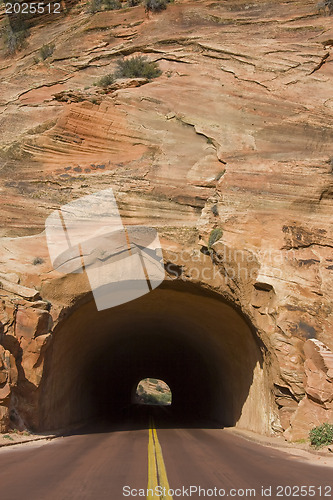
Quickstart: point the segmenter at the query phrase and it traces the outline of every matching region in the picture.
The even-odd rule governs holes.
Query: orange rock
[[[27,308],[19,307],[16,316],[16,326],[15,333],[16,337],[20,338],[22,337],[30,339],[48,333],[52,324],[50,314],[46,311],[38,309],[32,308]]]

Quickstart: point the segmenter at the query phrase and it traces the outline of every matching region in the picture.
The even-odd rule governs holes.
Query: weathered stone
[[[21,364],[24,371],[25,379],[32,383],[34,386],[38,387],[40,383],[43,371],[43,358],[46,346],[51,337],[50,333],[45,335],[40,335],[36,338],[28,339],[22,337],[21,344],[23,352],[22,360]]]
[[[283,430],[284,429],[288,429],[290,426],[292,417],[293,417],[297,405],[294,405],[296,406],[292,408],[287,407],[283,407],[279,410],[280,422]]]
[[[299,404],[296,411],[290,420],[290,427],[286,430],[284,434],[287,439],[291,441],[295,441],[303,439],[308,439],[310,430],[315,427],[327,422],[333,422],[333,410],[328,411],[307,397],[305,397]]]
[[[8,407],[5,405],[1,405],[0,403],[0,432],[4,432],[8,430],[9,418],[9,414]]]
[[[0,345],[0,374],[2,378],[3,383],[7,382],[6,381],[12,385],[14,385],[17,383],[18,375],[15,359],[13,355],[9,351],[4,349],[2,345]]]
[[[10,398],[13,385],[14,387],[17,383],[18,375],[15,359],[13,355],[8,351],[4,349],[2,345],[0,345],[0,432],[5,431],[8,427],[9,421],[8,414],[8,407],[10,403]]]
[[[320,404],[322,404],[324,408],[333,408],[333,405],[329,404],[333,402],[333,379],[331,375],[333,364],[333,352],[321,342],[312,338],[306,342],[304,346],[304,350],[306,357],[305,366],[306,382],[305,389],[308,396]]]
[[[40,335],[43,335],[49,332],[52,325],[51,317],[49,312],[40,309],[32,308],[25,308],[19,307],[17,311],[16,318],[16,322],[15,335],[19,338],[23,337],[31,339]]]
[[[270,412],[275,415],[278,406],[283,429],[291,423],[296,435],[298,418],[303,432],[317,421],[328,419],[333,371],[332,354],[307,343],[307,339],[317,339],[333,351],[332,278],[332,99],[332,18],[318,15],[313,1],[268,3],[259,1],[253,9],[245,0],[213,2],[177,2],[153,20],[143,20],[140,8],[89,17],[86,23],[69,30],[66,39],[60,37],[56,48],[58,65],[34,65],[30,51],[39,51],[41,34],[49,30],[48,24],[30,32],[29,47],[12,57],[10,67],[1,54],[3,121],[0,140],[1,235],[0,294],[4,304],[0,311],[0,342],[14,354],[21,373],[18,413],[36,423],[36,401],[27,388],[27,380],[37,387],[41,382],[43,353],[48,344],[39,345],[39,340],[69,316],[91,293],[86,276],[64,275],[51,269],[44,235],[37,236],[49,213],[69,201],[113,185],[123,222],[158,227],[170,278],[193,283],[201,290],[212,290],[243,312],[267,357],[265,361],[270,394],[275,384],[287,387],[292,397],[277,393]],[[163,76],[147,83],[141,80],[120,81],[110,88],[112,95],[97,92],[93,84],[101,75],[113,72],[116,58],[141,52],[159,61]],[[209,237],[213,228],[220,228],[224,233],[208,252]],[[1,368],[1,380],[6,384],[9,370]],[[46,300],[50,300],[53,326],[50,321]],[[266,417],[273,430],[278,428],[271,417]],[[17,69],[25,77],[17,84]],[[65,22],[70,26],[73,19],[70,13]],[[56,93],[63,102],[59,103],[52,98]]]
[[[306,394],[304,398],[298,406],[294,415],[291,419],[290,426],[285,434],[288,439],[293,440],[307,438],[310,429],[325,422],[333,422],[333,380],[328,374],[332,365],[332,358],[333,354],[328,347],[318,340],[310,339],[304,345],[304,351],[306,356],[305,365],[305,377],[306,375],[305,388]]]
[[[40,295],[38,291],[33,289],[16,284],[3,279],[1,280],[0,281],[0,289],[16,294],[21,297],[27,300],[36,300],[40,298]]]

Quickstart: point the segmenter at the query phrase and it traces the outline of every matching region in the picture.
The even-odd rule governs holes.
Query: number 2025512
[[[37,3],[21,3],[18,2],[14,3],[5,3],[5,10],[6,14],[57,14],[61,12],[61,3],[48,3],[44,4],[43,2]]]

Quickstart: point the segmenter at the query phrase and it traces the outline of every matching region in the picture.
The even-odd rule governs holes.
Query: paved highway
[[[248,441],[229,432],[203,426],[172,426],[163,412],[154,407],[152,416],[147,414],[148,409],[141,410],[140,417],[135,413],[125,419],[123,425],[115,430],[103,424],[45,443],[1,449],[0,454],[0,500],[120,500],[126,498],[169,499],[184,498],[316,498],[333,498],[333,468],[321,467],[300,461],[297,457]]]

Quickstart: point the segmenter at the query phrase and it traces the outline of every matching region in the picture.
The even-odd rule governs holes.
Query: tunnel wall
[[[236,426],[263,433],[270,433],[272,406],[271,391],[266,363],[266,354],[255,333],[239,312],[216,294],[208,292],[193,285],[173,282],[169,283],[136,300],[108,310],[98,312],[93,301],[89,300],[71,313],[55,329],[51,345],[45,359],[45,366],[40,391],[39,416],[40,428],[46,429],[66,427],[80,421],[103,416],[112,419],[121,418],[122,412],[131,401],[133,385],[146,376],[154,376],[167,382],[173,392],[173,412],[192,420],[205,418],[222,426]]]

